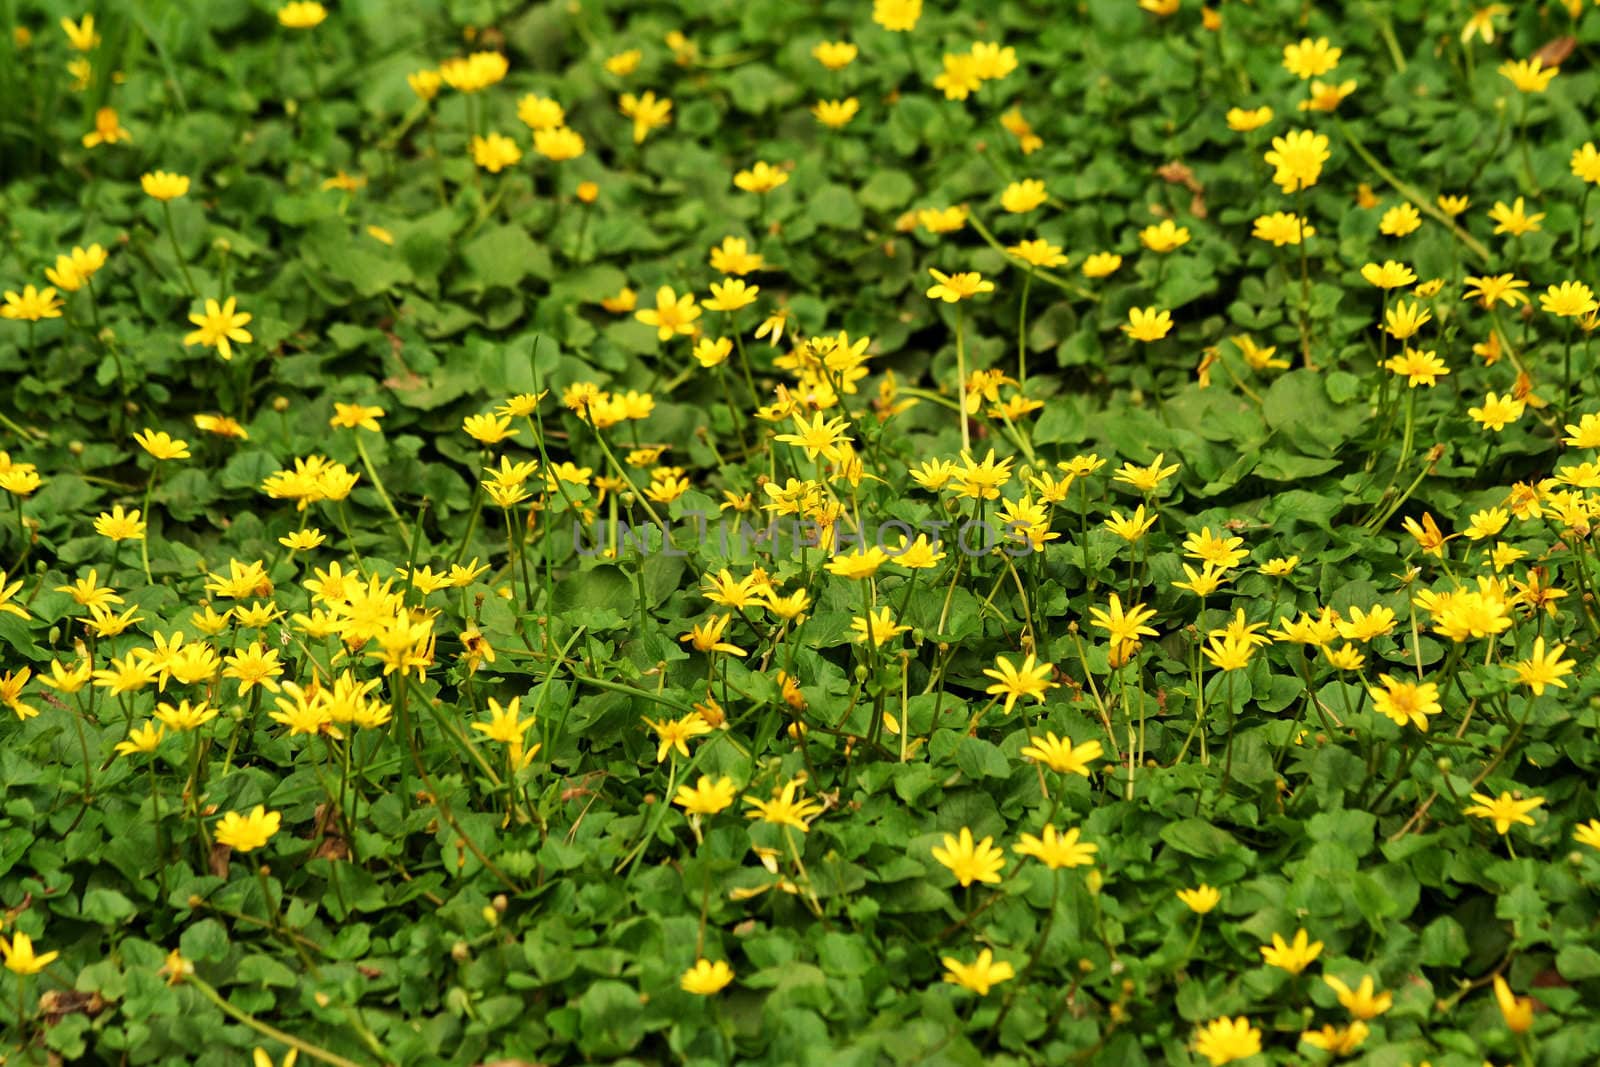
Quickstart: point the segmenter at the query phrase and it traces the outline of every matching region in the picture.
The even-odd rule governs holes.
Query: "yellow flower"
[[[1385,316],[1384,327],[1387,332],[1398,340],[1404,341],[1415,335],[1423,325],[1432,320],[1431,312],[1421,308],[1420,304],[1398,299],[1394,307],[1390,308]]]
[[[1523,197],[1517,197],[1509,208],[1504,202],[1497,201],[1489,213],[1489,217],[1497,224],[1493,234],[1510,233],[1513,237],[1540,230],[1539,222],[1545,217],[1545,213],[1525,214]]]
[[[98,270],[105,265],[107,257],[103,247],[96,243],[86,248],[74,247],[69,254],[58,256],[54,266],[45,270],[46,277],[54,286],[69,292],[75,292],[84,287]]]
[[[1276,168],[1272,179],[1286,194],[1314,186],[1320,177],[1322,165],[1330,156],[1327,137],[1307,130],[1298,130],[1272,140],[1272,147],[1265,155],[1265,161]]]
[[[1577,826],[1574,831],[1574,839],[1578,842],[1600,851],[1600,820],[1592,819],[1587,822]]]
[[[1476,299],[1483,308],[1490,309],[1498,302],[1514,307],[1528,302],[1528,296],[1518,290],[1527,288],[1528,282],[1517,279],[1510,273],[1501,275],[1475,277],[1470,275],[1464,278],[1464,299]]]
[[[1545,67],[1540,56],[1536,56],[1529,60],[1515,61],[1507,61],[1497,68],[1498,72],[1510,81],[1520,93],[1544,93],[1551,81],[1559,72],[1559,67]]]
[[[152,198],[162,201],[168,201],[185,196],[190,189],[190,180],[187,176],[158,170],[142,174],[140,180],[143,191]]]
[[[759,160],[749,169],[736,172],[732,181],[736,187],[744,191],[765,194],[787,183],[789,176],[786,172]]]
[[[218,844],[227,846],[241,852],[248,852],[261,847],[279,831],[282,816],[277,812],[266,812],[263,805],[258,805],[246,815],[235,811],[227,812],[219,821],[215,829],[214,839]]]
[[[703,774],[695,786],[679,785],[674,802],[685,809],[687,813],[697,815],[713,815],[725,809],[734,801],[737,791],[732,779],[724,775],[715,779]]]
[[[1382,688],[1368,688],[1368,694],[1372,698],[1375,710],[1402,727],[1409,723],[1425,733],[1428,729],[1429,717],[1440,714],[1442,708],[1438,700],[1439,690],[1435,683],[1423,683],[1399,680],[1385,673],[1379,677]]]
[[[278,10],[277,16],[280,24],[287,28],[296,29],[308,29],[313,28],[325,20],[327,13],[323,5],[315,0],[297,0],[286,4]]]
[[[914,213],[915,221],[931,233],[940,234],[956,232],[965,226],[969,211],[965,205],[953,205],[948,207],[920,209]]]
[[[577,158],[584,154],[586,147],[584,139],[579,133],[565,126],[535,130],[533,137],[534,150],[541,156],[554,162],[562,162]]]
[[[502,53],[480,50],[465,57],[452,58],[440,64],[439,73],[443,81],[452,88],[465,93],[477,93],[504,79],[508,69],[508,61]]]
[[[1153,461],[1146,467],[1136,466],[1129,462],[1125,462],[1114,475],[1113,481],[1129,485],[1143,493],[1156,493],[1161,489],[1164,482],[1179,470],[1179,463],[1163,467],[1164,453],[1157,453]]]
[[[25,286],[21,294],[9,290],[4,293],[5,304],[0,307],[0,318],[34,322],[62,317],[62,303],[57,297],[57,289],[48,287],[40,291],[30,284]]]
[[[1270,122],[1274,114],[1273,109],[1266,105],[1252,109],[1230,108],[1225,115],[1226,122],[1230,129],[1236,132],[1249,132],[1259,128]]]
[[[1510,792],[1504,791],[1497,798],[1474,792],[1469,798],[1477,803],[1462,809],[1465,814],[1493,821],[1497,832],[1502,835],[1506,834],[1514,824],[1537,825],[1529,813],[1544,804],[1544,798],[1535,796],[1525,799],[1518,799]]]
[[[1067,260],[1060,247],[1041,238],[1022,241],[1007,248],[1007,252],[1034,267],[1053,268],[1065,265]]]
[[[96,30],[94,14],[85,14],[76,24],[68,17],[61,17],[59,24],[67,38],[70,47],[77,51],[85,53],[93,51],[102,41]]]
[[[1171,582],[1173,587],[1186,590],[1203,597],[1211,594],[1229,579],[1224,570],[1209,562],[1204,564],[1198,573],[1187,563],[1182,564],[1187,580]]]
[[[1212,1067],[1216,1067],[1257,1055],[1261,1050],[1261,1034],[1244,1015],[1233,1019],[1221,1017],[1206,1023],[1196,1034],[1195,1051],[1208,1060]]]
[[[733,351],[733,342],[725,337],[716,338],[704,337],[695,343],[692,355],[701,366],[708,369],[719,365],[727,360]]]
[[[1122,261],[1122,256],[1108,252],[1097,252],[1088,256],[1081,268],[1083,274],[1090,278],[1099,278],[1108,276],[1120,268]]]
[[[1352,991],[1346,983],[1335,977],[1324,974],[1324,981],[1335,993],[1340,1004],[1357,1020],[1369,1020],[1385,1013],[1392,1007],[1393,997],[1389,992],[1375,993],[1375,986],[1371,975],[1363,976],[1357,989]]]
[[[201,344],[215,347],[223,360],[232,360],[231,342],[248,343],[253,340],[252,335],[242,328],[253,319],[250,314],[237,311],[235,297],[229,296],[220,306],[215,299],[206,299],[204,314],[191,313],[188,318],[198,329],[184,336],[184,346]]]
[[[714,282],[710,283],[711,298],[704,302],[704,307],[714,311],[730,313],[753,304],[760,290],[759,286],[749,285],[739,278],[727,278],[720,283]]]
[[[484,445],[492,445],[518,434],[519,430],[511,427],[511,420],[509,416],[499,416],[487,413],[465,416],[462,429],[471,437]]]
[[[1573,151],[1570,162],[1571,172],[1583,181],[1593,184],[1600,184],[1600,151],[1593,142],[1588,142]]]
[[[1283,67],[1302,80],[1306,80],[1323,75],[1335,68],[1342,54],[1341,49],[1330,46],[1327,38],[1312,39],[1304,38],[1298,43],[1286,45],[1283,51]]]
[[[1047,825],[1039,838],[1025,832],[1013,848],[1014,853],[1038,859],[1051,870],[1091,865],[1099,846],[1090,842],[1080,842],[1080,830],[1074,827],[1059,835],[1053,825]]]
[[[1010,963],[1004,961],[994,962],[991,949],[982,949],[974,963],[966,964],[953,957],[940,957],[945,969],[944,982],[958,985],[981,996],[986,996],[992,987],[1015,977],[1014,969]]]
[[[1495,999],[1508,1029],[1517,1034],[1524,1033],[1532,1027],[1534,1019],[1533,999],[1524,997],[1515,997],[1503,976],[1496,974],[1493,981],[1493,987]]]
[[[1018,140],[1019,150],[1026,156],[1043,147],[1043,142],[1026,118],[1022,114],[1020,108],[1014,107],[1001,115],[999,120],[1002,126]]]
[[[1020,755],[1044,764],[1057,773],[1079,775],[1087,778],[1090,774],[1090,764],[1104,755],[1103,747],[1099,741],[1093,739],[1075,747],[1069,739],[1060,739],[1052,732],[1047,732],[1043,739],[1030,737],[1030,744],[1020,749]]]
[[[1221,895],[1220,891],[1213,887],[1203,883],[1194,888],[1175,891],[1177,896],[1192,912],[1201,915],[1207,914],[1215,908],[1220,901]]]
[[[840,100],[823,100],[815,104],[811,110],[818,121],[829,128],[836,129],[844,127],[855,117],[859,110],[859,101],[854,96]]]
[[[1305,929],[1299,929],[1291,942],[1286,942],[1280,934],[1273,933],[1271,945],[1261,946],[1259,950],[1266,964],[1282,969],[1291,974],[1299,974],[1319,956],[1324,946],[1321,941],[1311,942]]]
[[[701,315],[693,294],[687,291],[680,298],[670,286],[663,285],[658,288],[656,296],[656,308],[638,310],[634,317],[639,321],[656,328],[659,341],[671,340],[675,335],[689,335],[695,332],[694,321]]]
[[[1468,413],[1473,420],[1492,432],[1499,432],[1508,424],[1520,419],[1525,409],[1525,401],[1511,396],[1498,396],[1491,390],[1487,395],[1482,406],[1469,408]]]
[[[471,143],[471,155],[476,165],[493,174],[497,174],[507,167],[520,161],[522,154],[520,147],[509,138],[496,132],[491,132],[485,136],[473,136]]]
[[[407,74],[407,82],[414,93],[422,102],[428,102],[434,99],[443,83],[443,79],[440,73],[434,70],[423,70]]]
[[[1383,366],[1398,376],[1406,377],[1408,389],[1421,385],[1430,387],[1436,384],[1438,378],[1447,375],[1451,372],[1432,350],[1421,351],[1407,347],[1402,354],[1389,358]]]
[[[1589,286],[1581,282],[1566,281],[1556,285],[1550,285],[1545,293],[1540,295],[1541,310],[1559,317],[1580,318],[1594,312],[1599,306]]]
[[[114,542],[132,539],[144,539],[147,524],[142,519],[139,509],[125,512],[119,503],[108,513],[101,513],[94,521],[95,532]]]
[[[117,113],[113,108],[103,107],[95,112],[95,130],[82,136],[82,143],[85,148],[92,148],[102,144],[114,144],[120,141],[131,141],[131,135],[120,126]]]
[[[1226,569],[1237,566],[1249,553],[1243,546],[1243,539],[1237,536],[1221,537],[1212,533],[1209,527],[1203,527],[1198,533],[1187,535],[1181,546],[1186,556]]]
[[[698,651],[703,653],[722,652],[742,657],[748,654],[734,644],[723,640],[723,635],[731,616],[723,614],[709,616],[705,623],[693,625],[689,632],[680,636],[679,640],[690,644]]]
[[[1547,686],[1566,689],[1567,685],[1563,678],[1572,672],[1576,662],[1560,659],[1568,646],[1564,644],[1556,644],[1546,652],[1544,637],[1536,637],[1529,658],[1511,664],[1518,677],[1518,681],[1532,690],[1535,696],[1541,695]]]
[[[1019,214],[1029,212],[1044,204],[1049,198],[1043,181],[1035,179],[1027,179],[1010,183],[1001,194],[1001,206],[1008,213]]]
[[[517,103],[517,116],[530,130],[552,129],[565,126],[565,111],[562,105],[554,99],[530,93],[520,98]]]
[[[671,120],[672,100],[664,98],[658,99],[652,91],[647,91],[637,97],[631,93],[624,93],[619,101],[619,109],[623,115],[633,120],[633,135],[635,144],[642,143],[653,129],[667,125]]]
[[[763,801],[747,795],[744,799],[754,810],[746,813],[747,818],[758,819],[771,825],[779,826],[788,825],[807,833],[809,829],[809,822],[822,813],[824,809],[820,803],[809,798],[796,799],[796,793],[804,778],[796,778],[786,783],[780,791],[774,788],[771,800]]]
[[[377,420],[385,416],[386,412],[382,407],[334,402],[335,414],[329,420],[329,426],[342,428],[363,429],[375,432],[380,432],[380,426]]]
[[[709,734],[712,727],[699,712],[691,712],[681,718],[646,718],[645,725],[656,731],[656,764],[667,759],[667,753],[675,751],[686,760],[690,755],[690,737],[697,737],[701,734]]]
[[[1106,609],[1095,606],[1091,607],[1092,626],[1107,631],[1114,648],[1136,643],[1140,636],[1159,636],[1158,632],[1144,623],[1154,617],[1155,612],[1141,604],[1134,604],[1125,613],[1118,594],[1112,592]]]
[[[249,438],[248,431],[230,416],[206,414],[193,415],[193,422],[197,429],[220,436],[245,440]]]
[[[633,73],[638,67],[642,58],[642,52],[638,49],[630,49],[610,56],[604,61],[604,67],[607,72],[617,77],[624,77]]]
[[[1327,1024],[1317,1031],[1302,1031],[1300,1038],[1304,1043],[1339,1056],[1347,1056],[1354,1052],[1364,1041],[1369,1034],[1370,1030],[1366,1023],[1358,1019],[1343,1027]]]
[[[186,441],[173,438],[165,432],[146,428],[142,433],[136,431],[132,437],[146,452],[158,460],[183,459],[191,458]]]
[[[922,0],[874,0],[873,9],[873,21],[886,30],[893,32],[906,32],[914,29],[922,11]]]
[[[971,830],[963,826],[959,835],[945,834],[943,848],[936,846],[932,849],[933,857],[952,872],[963,887],[971,885],[975,881],[997,885],[1001,880],[1000,872],[1005,865],[1004,853],[993,847],[993,837],[986,837],[975,843]]]
[[[1312,82],[1308,99],[1299,103],[1298,108],[1302,111],[1332,112],[1337,110],[1342,101],[1355,91],[1357,84],[1354,80],[1347,80],[1341,83],[1327,83],[1317,80]]]
[[[996,668],[985,668],[983,674],[997,681],[986,689],[986,694],[1005,697],[1004,712],[1010,714],[1017,700],[1023,697],[1031,697],[1036,701],[1042,703],[1048,690],[1058,685],[1050,679],[1055,666],[1050,663],[1036,663],[1034,654],[1028,653],[1019,668],[1004,656],[996,656]]]
[[[32,674],[31,668],[23,667],[14,672],[8,671],[0,677],[0,702],[12,709],[21,721],[37,716],[39,711],[22,700],[22,691],[27,684]]]
[[[1381,217],[1379,225],[1380,233],[1390,236],[1403,237],[1417,230],[1421,225],[1421,219],[1418,210],[1411,203],[1407,202],[1390,207]]]
[[[18,930],[9,941],[0,936],[0,954],[3,954],[6,968],[19,975],[32,975],[41,972],[59,957],[59,951],[51,951],[36,955],[30,935]],[[90,17],[86,16],[84,21],[92,24]]]
[[[936,283],[926,291],[927,297],[950,303],[955,303],[981,293],[988,293],[994,291],[994,283],[984,280],[978,272],[963,272],[947,275],[930,267],[929,272],[934,278]]]
[[[1282,247],[1286,245],[1299,245],[1304,239],[1315,235],[1316,229],[1310,226],[1303,216],[1284,212],[1275,212],[1255,218],[1252,236],[1258,239],[1272,243],[1276,247]]]
[[[858,56],[858,47],[852,43],[841,41],[834,42],[824,41],[814,46],[810,54],[829,71],[837,71],[849,66]]]
[[[1509,8],[1505,4],[1494,3],[1475,10],[1468,18],[1460,34],[1461,44],[1467,44],[1476,34],[1486,45],[1494,42],[1496,31],[1492,21],[1509,13]]]
[[[1201,649],[1204,655],[1217,669],[1224,671],[1238,670],[1247,667],[1253,654],[1253,644],[1246,640],[1229,635],[1221,637],[1211,637],[1209,644]]]
[[[1187,228],[1178,226],[1169,218],[1158,224],[1153,224],[1142,229],[1139,236],[1142,244],[1147,248],[1158,253],[1170,252],[1190,241],[1190,233]]]
[[[520,697],[514,697],[503,707],[495,697],[488,700],[489,722],[473,722],[471,728],[483,734],[490,740],[507,746],[507,757],[510,767],[519,769],[528,765],[542,746],[536,743],[530,748],[524,749],[526,734],[536,721],[534,716],[520,718]]]
[[[709,262],[712,269],[727,275],[743,275],[762,270],[764,265],[763,257],[758,253],[753,254],[748,251],[748,242],[743,238],[730,236],[724,238],[721,244],[711,249]]]
[[[680,986],[684,991],[701,996],[712,996],[731,983],[735,975],[733,971],[725,961],[712,961],[701,958],[681,976]]]
[[[1133,339],[1142,342],[1153,342],[1165,338],[1172,328],[1173,324],[1169,311],[1152,307],[1148,308],[1131,307],[1129,311],[1129,322],[1119,327]]]
[[[219,710],[203,700],[198,706],[192,706],[186,698],[175,705],[168,703],[160,703],[154,713],[154,717],[165,726],[179,732],[185,732],[194,730],[217,717]]]
[[[898,634],[909,631],[911,627],[907,625],[897,625],[891,616],[889,606],[884,606],[876,611],[870,612],[867,617],[856,617],[852,619],[851,629],[856,635],[854,639],[857,643],[869,641],[875,647],[881,646],[893,640]]]

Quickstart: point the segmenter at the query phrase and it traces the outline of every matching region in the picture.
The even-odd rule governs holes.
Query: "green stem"
[[[1378,160],[1343,120],[1336,115],[1334,120],[1347,145],[1386,182],[1421,211],[1442,224],[1483,264],[1493,261],[1490,252],[1483,244],[1462,228],[1447,214],[1412,186],[1404,182]]]
[[[151,501],[153,490],[160,468],[158,460],[151,470],[150,478],[147,483],[143,504],[143,515],[146,526],[146,531],[144,536],[140,538],[141,559],[147,583],[153,585],[153,580],[149,556],[150,527],[151,523]],[[18,506],[19,512],[19,523],[21,507],[19,498]]]
[[[411,538],[406,522],[399,514],[373,464],[366,450],[358,428],[355,439],[358,455],[366,472],[386,509],[397,524],[403,541],[409,542]]]
[[[1033,274],[1031,270],[1025,274],[1019,308],[1018,333],[1018,392],[1025,391],[1027,380],[1027,350],[1026,335],[1028,300]]]
[[[337,1067],[361,1067],[361,1065],[268,1024],[233,1005],[219,994],[217,990],[193,974],[188,974],[184,979],[203,996],[225,1014],[264,1036],[277,1041],[312,1058]]]
[[[965,367],[964,342],[964,308],[958,303],[956,309],[956,319],[955,332],[958,378],[955,394],[962,442],[962,450],[964,454],[970,452],[970,435],[966,407],[966,395],[967,379]]]
[[[179,247],[169,201],[162,199],[161,203],[166,225],[167,232],[174,256],[186,285],[192,297],[196,300],[200,299],[199,292],[191,276],[186,262]]]

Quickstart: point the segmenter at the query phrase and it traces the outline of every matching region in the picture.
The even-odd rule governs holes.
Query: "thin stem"
[[[967,377],[965,367],[964,340],[964,308],[958,303],[956,309],[956,318],[955,333],[958,370],[958,380],[955,393],[957,401],[963,453],[970,452],[970,436],[965,401]]]
[[[191,276],[185,259],[182,254],[178,243],[169,201],[162,199],[161,203],[166,225],[167,232],[174,256],[190,294],[194,299],[199,300],[199,292]]]
[[[217,990],[193,974],[185,975],[185,980],[203,996],[225,1014],[264,1036],[280,1042],[316,1060],[339,1067],[360,1067],[360,1064],[265,1023],[233,1005],[219,994]]]
[[[1026,335],[1028,304],[1029,295],[1033,274],[1031,270],[1025,274],[1019,307],[1018,334],[1018,386],[1019,392],[1025,391],[1027,380],[1027,348]]]
[[[386,509],[397,524],[403,541],[409,542],[411,538],[408,526],[395,507],[364,446],[360,431],[358,428],[355,439],[358,455],[366,472]]]

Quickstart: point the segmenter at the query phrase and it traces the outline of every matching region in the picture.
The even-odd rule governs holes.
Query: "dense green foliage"
[[[0,1],[0,796],[0,1014],[10,1061],[221,1065],[294,1052],[300,1063],[1293,1063],[1586,1065],[1600,1046],[1600,834],[1595,519],[1600,513],[1594,305],[1598,11],[1581,3],[1191,3],[635,2],[345,1],[333,6],[131,0],[94,11]]]

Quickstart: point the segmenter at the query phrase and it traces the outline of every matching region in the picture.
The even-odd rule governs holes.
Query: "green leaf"
[[[484,231],[463,248],[462,255],[470,281],[466,287],[479,290],[490,287],[514,287],[527,277],[548,278],[555,272],[548,251],[529,237],[522,227],[502,225]]]

